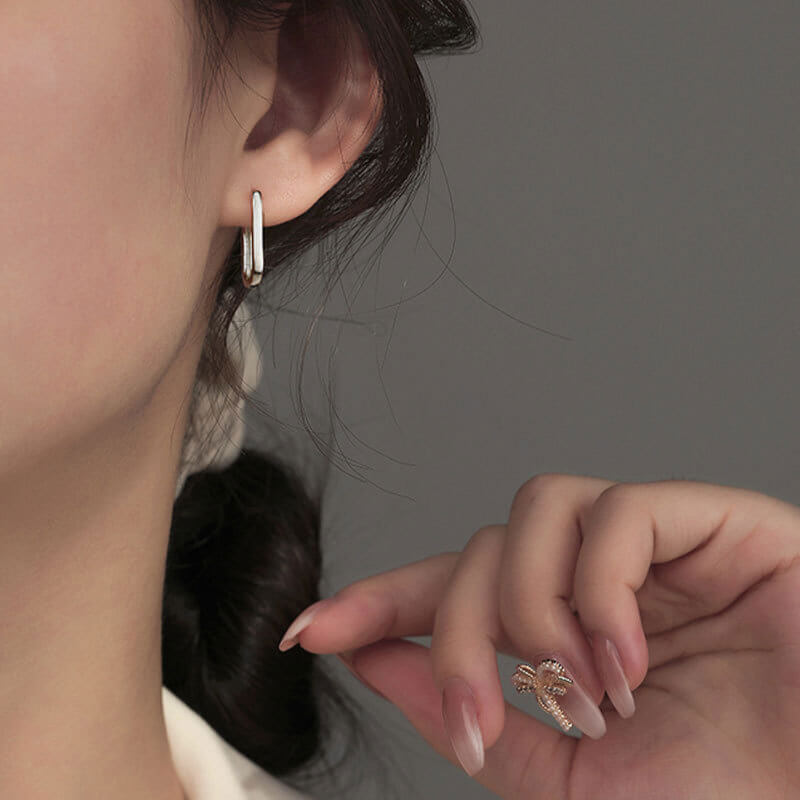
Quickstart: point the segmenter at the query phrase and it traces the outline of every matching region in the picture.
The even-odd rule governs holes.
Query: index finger
[[[444,552],[376,574],[368,576],[344,587],[331,596],[309,606],[294,620],[285,633],[280,649],[287,650],[302,638],[302,648],[317,653],[332,653],[355,649],[383,639],[431,635],[436,613],[461,552]]]

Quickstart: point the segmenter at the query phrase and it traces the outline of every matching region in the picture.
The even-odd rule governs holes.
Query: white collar
[[[162,686],[164,716],[169,744],[176,773],[189,800],[310,800],[310,796],[300,793],[268,773],[229,744],[198,714],[167,688]]]

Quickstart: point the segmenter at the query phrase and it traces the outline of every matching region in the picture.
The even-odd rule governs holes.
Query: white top
[[[163,706],[167,735],[175,769],[188,800],[311,800],[310,796],[299,792],[268,773],[226,742],[205,720],[162,684]]]

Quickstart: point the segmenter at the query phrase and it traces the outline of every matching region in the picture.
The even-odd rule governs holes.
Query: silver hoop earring
[[[252,193],[251,205],[252,209],[252,227],[242,229],[242,279],[245,286],[253,287],[259,284],[264,272],[263,233],[263,211],[261,193],[255,189]]]

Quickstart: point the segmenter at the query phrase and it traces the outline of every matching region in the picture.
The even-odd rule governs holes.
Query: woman
[[[228,325],[247,293],[264,287],[244,285],[241,264],[241,230],[252,227],[253,190],[260,190],[266,234],[265,271],[286,271],[301,252],[352,218],[364,222],[407,189],[426,153],[429,109],[415,54],[462,47],[474,41],[474,24],[459,0],[342,0],[295,4],[270,0],[16,1],[2,4],[0,31],[0,186],[2,190],[0,368],[4,383],[0,416],[3,644],[0,660],[0,798],[234,799],[233,773],[206,775],[207,730],[181,728],[174,761],[164,717],[183,726],[189,705],[234,747],[266,771],[257,796],[290,796],[278,777],[311,760],[324,740],[318,697],[332,698],[331,687],[314,678],[312,655],[279,653],[276,643],[294,616],[318,596],[320,562],[316,507],[287,469],[251,453],[222,474],[190,474],[172,514],[175,495],[203,437],[197,411],[240,377],[227,357]],[[224,566],[216,562],[216,540],[229,556]],[[187,704],[177,707],[161,685]]]
[[[459,0],[347,0],[298,4],[217,0],[57,3],[7,2],[0,28],[0,189],[4,194],[0,276],[3,400],[0,418],[3,648],[0,657],[0,797],[189,800],[296,797],[288,776],[314,761],[328,739],[321,703],[338,697],[311,654],[359,649],[353,667],[406,714],[434,748],[502,797],[778,797],[799,781],[790,734],[798,703],[798,623],[782,611],[797,601],[798,510],[753,492],[684,483],[631,486],[575,476],[538,476],[517,491],[508,524],[481,528],[462,553],[441,554],[349,586],[302,630],[289,622],[319,598],[319,506],[287,467],[267,454],[238,453],[237,404],[259,371],[237,345],[235,314],[250,291],[287,271],[303,251],[350,220],[368,221],[411,186],[427,152],[428,106],[414,55],[472,45],[475,25]],[[498,649],[532,662],[528,686],[553,714],[589,734],[576,741],[503,704],[494,656]],[[377,640],[432,633],[431,651],[408,642]],[[266,226],[263,280],[258,248],[260,225]],[[354,228],[339,253],[359,239]]]

